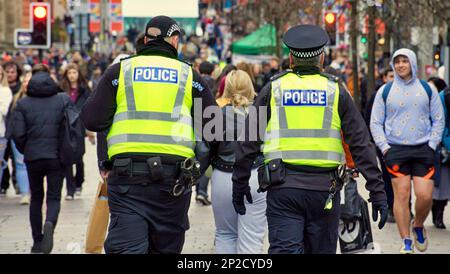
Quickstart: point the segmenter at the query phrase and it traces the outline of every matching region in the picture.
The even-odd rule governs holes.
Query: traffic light
[[[48,6],[44,3],[37,3],[32,6],[32,13],[33,17],[32,21],[33,23],[32,44],[36,46],[48,47],[50,43],[50,21],[49,10]]]
[[[433,48],[433,62],[437,67],[441,65],[441,49],[440,45],[434,45]]]
[[[435,62],[436,61],[440,61],[440,52],[438,49],[436,52],[435,50],[434,57]]]
[[[361,42],[362,44],[366,44],[368,40],[366,36],[364,35],[362,36],[361,37]]]
[[[325,24],[325,28],[328,34],[330,39],[330,43],[329,44],[330,46],[334,46],[336,45],[337,25],[337,17],[336,13],[331,11],[327,11],[324,15]]]
[[[16,29],[15,34],[15,39],[14,43],[16,48],[29,48],[46,49],[50,48],[51,41],[51,37],[50,4],[41,2],[35,3],[30,3],[30,29]]]

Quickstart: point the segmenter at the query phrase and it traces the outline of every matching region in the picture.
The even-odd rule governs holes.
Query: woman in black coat
[[[88,83],[82,74],[77,64],[71,63],[66,68],[60,82],[61,89],[69,96],[71,100],[80,111],[83,106],[86,102],[91,92],[88,86]],[[76,173],[74,176],[72,166],[65,167],[66,186],[67,190],[66,200],[73,200],[75,195],[80,196],[81,195],[82,185],[84,181],[84,164],[82,156],[75,165],[76,167]],[[90,132],[87,136],[92,144],[95,144],[95,136]],[[83,148],[83,155],[85,144],[83,138],[83,143],[79,146]],[[82,135],[86,134],[85,129]]]
[[[61,192],[63,179],[63,170],[58,155],[58,148],[60,127],[63,117],[64,109],[71,103],[69,97],[64,94],[58,94],[59,90],[58,86],[47,72],[37,72],[32,77],[28,85],[27,96],[19,100],[12,114],[12,136],[19,152],[23,153],[29,179],[31,196],[30,211],[30,220],[34,244],[31,250],[32,253],[50,253],[53,246],[53,232],[56,225],[60,209]],[[46,204],[47,212],[44,227],[42,225],[42,207],[44,195],[43,177],[47,177],[47,183]]]

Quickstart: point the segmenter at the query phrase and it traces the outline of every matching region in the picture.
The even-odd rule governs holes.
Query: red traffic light
[[[37,6],[33,8],[35,9],[34,10],[33,13],[35,18],[40,19],[44,19],[47,15],[47,8],[42,6]]]
[[[440,53],[438,52],[437,51],[434,55],[434,59],[438,61],[439,59],[440,61]]]
[[[336,21],[336,14],[332,12],[329,12],[325,14],[325,22],[328,24],[334,24]]]

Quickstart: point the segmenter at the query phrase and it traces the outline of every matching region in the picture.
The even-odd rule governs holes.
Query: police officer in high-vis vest
[[[259,94],[255,102],[258,117],[257,121],[268,120],[262,135],[254,140],[247,139],[237,145],[233,177],[233,204],[238,214],[245,214],[245,204],[253,202],[248,183],[252,164],[257,155],[262,152],[265,158],[265,165],[258,169],[260,191],[267,191],[267,215],[269,234],[269,254],[326,253],[336,253],[340,209],[340,199],[339,190],[343,187],[337,171],[344,159],[341,135],[341,131],[346,142],[349,146],[356,165],[367,181],[366,187],[370,193],[374,221],[380,216],[379,229],[383,227],[387,217],[387,205],[383,182],[377,163],[374,144],[370,140],[369,132],[350,95],[338,82],[336,77],[321,72],[324,59],[324,47],[330,38],[321,27],[310,25],[300,25],[289,29],[282,40],[290,50],[290,65],[291,69],[274,76]],[[247,121],[246,130],[254,130],[251,123]],[[247,133],[246,138],[252,135]]]
[[[197,140],[193,125],[202,127],[209,121],[193,115],[210,106],[217,104],[199,74],[194,71],[189,64],[177,59],[178,44],[182,31],[174,20],[166,16],[156,16],[148,22],[145,32],[145,46],[132,56],[109,68],[100,81],[96,90],[82,110],[82,120],[88,130],[99,131],[108,130],[107,139],[107,148],[109,161],[102,167],[111,169],[108,179],[108,197],[111,216],[109,231],[105,244],[105,252],[110,253],[181,253],[185,238],[185,232],[189,227],[188,215],[191,193],[191,186],[209,164],[207,157],[201,159],[197,153],[201,139]],[[204,109],[194,111],[194,106]]]

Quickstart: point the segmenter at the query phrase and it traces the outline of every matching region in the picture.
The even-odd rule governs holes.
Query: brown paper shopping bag
[[[109,209],[107,195],[107,185],[106,181],[100,181],[98,187],[94,204],[90,214],[86,237],[85,252],[90,253],[101,254],[102,252],[108,226],[109,218]]]

